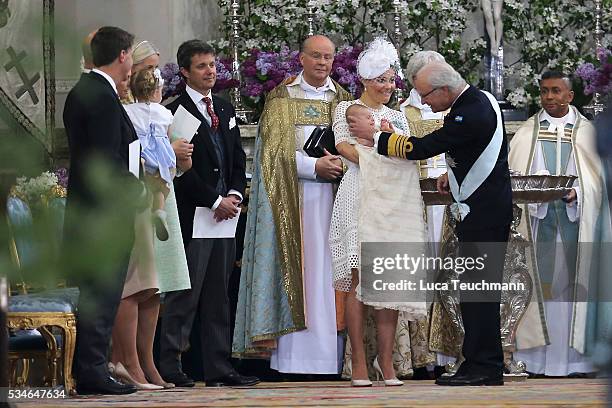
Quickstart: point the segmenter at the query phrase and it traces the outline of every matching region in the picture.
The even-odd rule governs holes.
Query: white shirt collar
[[[201,102],[204,97],[208,97],[211,98],[211,104],[212,102],[212,96],[211,91],[210,89],[206,95],[201,94],[200,92],[195,90],[188,85],[186,85],[186,91],[196,106]]]
[[[540,121],[547,120],[551,124],[557,125],[560,124],[564,126],[567,124],[575,124],[576,120],[576,115],[572,106],[569,106],[569,110],[567,114],[561,118],[557,118],[550,116],[544,109],[540,115]]]
[[[470,86],[471,85],[467,84],[466,85],[459,95],[457,97],[453,102],[450,107],[451,108],[453,107],[455,103],[460,97]]]
[[[115,93],[118,94],[116,85],[112,77],[106,73],[96,68],[95,68],[90,71],[100,75],[108,81],[111,85]]]
[[[414,87],[410,92],[409,96],[399,107],[404,108],[408,106],[412,106],[420,110],[422,119],[426,120],[431,119],[440,119],[444,116],[442,112],[433,112],[430,106],[422,103],[420,96]]]
[[[301,71],[299,75],[290,83],[286,86],[291,86],[300,85],[303,90],[317,93],[321,93],[325,92],[329,90],[336,93],[336,89],[334,84],[330,77],[328,76],[324,85],[318,88],[311,85],[307,83],[303,76],[303,71]]]

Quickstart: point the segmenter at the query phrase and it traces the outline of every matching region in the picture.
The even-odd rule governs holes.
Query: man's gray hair
[[[415,77],[422,73],[426,70],[428,74],[426,78],[427,82],[434,88],[448,87],[450,90],[457,91],[462,89],[466,85],[466,81],[461,76],[452,66],[444,62],[434,62],[426,65],[418,71]]]
[[[413,81],[416,74],[420,69],[426,65],[431,62],[445,62],[445,58],[439,53],[435,51],[429,50],[421,51],[414,54],[410,59],[406,67],[406,75],[408,80],[411,85],[413,85]]]

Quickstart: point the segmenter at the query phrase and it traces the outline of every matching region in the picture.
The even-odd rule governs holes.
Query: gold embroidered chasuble
[[[261,168],[262,176],[271,206],[275,229],[283,287],[287,295],[294,327],[284,331],[289,332],[306,328],[303,283],[303,251],[300,208],[300,192],[295,155],[297,148],[296,137],[286,137],[297,133],[296,128],[302,126],[327,126],[331,124],[335,108],[340,101],[353,99],[335,80],[336,94],[330,102],[316,100],[290,97],[286,84],[291,82],[291,78],[269,92],[260,121],[259,133],[261,140]]]

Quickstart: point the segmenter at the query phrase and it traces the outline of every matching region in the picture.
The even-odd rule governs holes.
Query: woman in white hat
[[[376,38],[360,54],[357,68],[364,90],[358,100],[340,103],[336,109],[333,127],[335,135],[337,148],[348,168],[342,180],[335,200],[330,229],[330,243],[334,273],[334,285],[337,290],[348,292],[345,315],[350,339],[352,386],[372,386],[368,378],[366,356],[364,344],[364,306],[375,307],[374,315],[377,329],[376,340],[378,353],[372,364],[387,386],[404,384],[396,378],[393,362],[393,351],[399,310],[419,317],[425,315],[425,302],[413,302],[403,299],[399,301],[363,296],[364,291],[360,284],[360,246],[362,242],[426,242],[426,231],[423,215],[423,204],[420,191],[418,169],[414,160],[401,163],[396,159],[379,156],[376,152],[358,145],[350,134],[346,114],[347,108],[354,104],[359,104],[368,108],[375,123],[389,123],[396,132],[409,134],[408,123],[403,113],[386,107],[396,87],[396,78],[402,75],[398,55],[394,46],[383,38]]]

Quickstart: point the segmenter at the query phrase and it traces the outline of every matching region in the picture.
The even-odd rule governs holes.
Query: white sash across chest
[[[460,186],[458,184],[451,165],[447,162],[448,166],[448,176],[451,193],[455,202],[450,206],[451,212],[456,220],[461,221],[470,213],[470,207],[464,201],[468,199],[482,184],[491,173],[497,161],[503,140],[502,120],[500,108],[495,98],[489,93],[485,91],[481,91],[487,96],[496,114],[497,124],[493,137],[481,154],[471,167]]]

